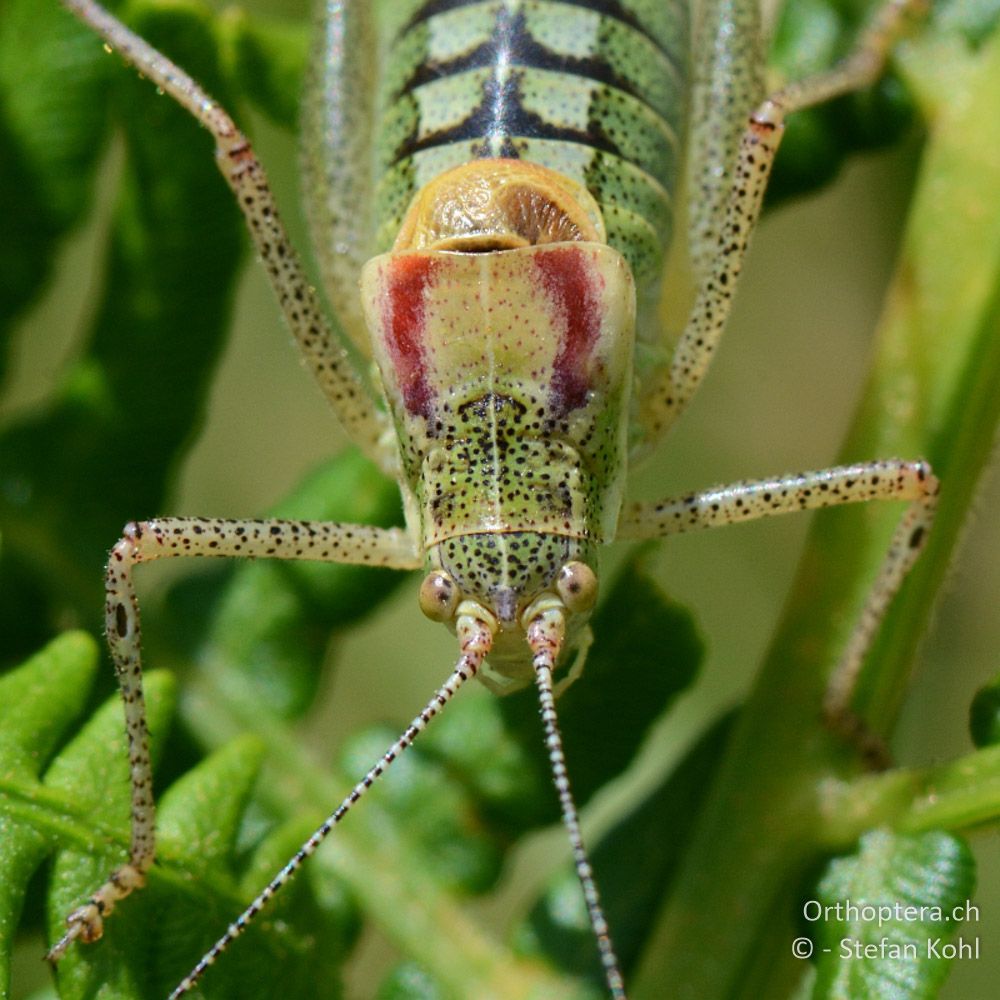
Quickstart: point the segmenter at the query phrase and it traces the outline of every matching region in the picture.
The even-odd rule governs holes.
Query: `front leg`
[[[396,475],[397,453],[390,436],[391,426],[386,414],[377,407],[367,380],[325,313],[278,214],[266,175],[248,140],[229,116],[192,78],[92,0],[63,0],[64,4],[152,82],[193,115],[215,139],[217,165],[234,194],[287,323],[307,364],[351,439],[387,474]]]
[[[621,539],[647,539],[791,512],[872,500],[911,500],[893,536],[879,572],[846,647],[829,679],[822,710],[830,727],[851,737],[873,758],[881,757],[880,748],[867,742],[865,732],[851,713],[851,699],[866,655],[890,602],[919,554],[933,520],[939,485],[928,464],[921,461],[882,460],[722,486],[680,497],[630,505],[622,512],[616,536]]]
[[[142,886],[155,854],[155,811],[152,789],[152,773],[142,680],[139,608],[133,581],[133,567],[139,563],[180,556],[269,558],[318,561],[412,569],[421,565],[417,546],[404,530],[319,522],[279,520],[230,520],[191,518],[167,518],[129,524],[111,552],[106,573],[105,629],[124,705],[131,781],[131,842],[128,862],[115,870],[87,902],[67,916],[67,931],[48,953],[49,960],[58,960],[77,936],[88,942],[102,937],[104,919],[121,899]]]

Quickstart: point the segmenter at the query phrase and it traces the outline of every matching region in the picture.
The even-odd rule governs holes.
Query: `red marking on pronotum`
[[[589,265],[585,251],[568,247],[536,254],[534,260],[543,288],[563,322],[564,328],[558,353],[554,361],[551,386],[553,411],[558,415],[584,405],[591,383],[588,361],[599,336],[601,326],[600,303],[600,278]]]
[[[424,351],[425,316],[425,291],[432,278],[436,263],[432,258],[419,254],[399,256],[390,262],[383,318],[383,328],[388,352],[405,407],[410,413],[430,419],[432,414],[432,392],[427,379]]]

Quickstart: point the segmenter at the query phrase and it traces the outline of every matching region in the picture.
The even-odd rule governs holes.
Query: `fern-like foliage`
[[[67,912],[86,898],[126,854],[129,804],[127,766],[119,702],[114,697],[84,719],[98,658],[94,640],[82,633],[67,633],[0,681],[0,826],[0,926],[6,929],[0,954],[0,976],[9,984],[12,933],[24,908],[37,912],[42,882],[33,878],[43,863],[51,861],[45,907],[50,941],[57,937]],[[289,831],[278,829],[248,857],[241,856],[240,823],[266,747],[257,737],[247,735],[212,755],[175,782],[160,796],[158,822],[160,864],[150,873],[149,888],[122,904],[99,944],[71,949],[57,969],[60,997],[163,997],[186,971],[192,955],[217,933],[245,899],[237,874],[250,871],[256,877],[290,849]],[[301,942],[324,928],[303,882],[259,929],[209,987],[211,996],[237,996],[248,982],[258,983],[262,995],[315,996],[314,984],[336,982],[337,947],[304,948]],[[174,712],[175,685],[166,673],[148,675],[149,717],[155,750],[161,749]]]

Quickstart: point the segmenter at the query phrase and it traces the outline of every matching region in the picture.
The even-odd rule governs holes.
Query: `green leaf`
[[[236,87],[277,123],[293,129],[298,119],[299,104],[311,37],[307,25],[260,16],[252,17],[239,8],[231,8],[223,12],[218,26],[226,58],[226,71]]]
[[[407,839],[418,844],[430,862],[432,876],[443,886],[468,892],[485,892],[494,885],[500,873],[502,840],[485,823],[469,790],[455,780],[446,763],[423,751],[419,744],[401,755],[365,803],[370,815],[379,810],[387,822],[404,825]],[[365,773],[400,733],[395,728],[381,726],[367,729],[349,739],[340,761],[341,773],[360,776]]]
[[[88,31],[58,5],[31,0],[7,0],[0,23],[0,177],[0,231],[11,238],[0,239],[0,382],[6,365],[8,324],[40,291],[49,277],[58,240],[84,216],[91,202],[90,189],[107,122],[105,103],[108,63]]]
[[[863,837],[857,854],[833,861],[818,887],[816,900],[806,904],[806,915],[823,914],[812,929],[819,958],[813,1000],[926,1000],[935,996],[948,971],[953,948],[978,949],[978,939],[951,941],[960,922],[954,915],[965,911],[974,886],[974,863],[968,847],[960,838],[934,831],[917,837],[897,836],[887,831],[874,831]]]
[[[76,121],[40,177],[65,171],[84,181],[90,172],[74,169],[83,133],[90,156],[100,151],[102,131],[92,123],[94,109],[112,108],[125,137],[127,156],[103,270],[103,286],[84,353],[67,373],[57,396],[48,406],[5,428],[0,436],[0,513],[5,527],[5,549],[0,568],[4,591],[13,595],[30,588],[47,594],[49,608],[30,619],[17,614],[18,602],[0,601],[0,623],[8,640],[7,655],[15,655],[36,639],[38,623],[70,614],[87,622],[100,605],[100,579],[93,571],[127,519],[159,513],[170,472],[200,421],[212,369],[222,346],[244,236],[237,211],[214,164],[209,136],[168,99],[148,103],[148,84],[120,66],[109,78],[107,94],[93,89],[106,81],[87,70],[82,76],[85,118]],[[204,12],[189,6],[136,3],[134,25],[217,91],[221,90],[214,44]],[[67,63],[85,41],[97,58],[110,62],[97,39],[58,20],[60,35],[52,42],[52,63],[42,74],[42,85],[60,95],[75,89],[66,85]],[[21,245],[32,226],[24,225],[0,240],[0,246]],[[55,68],[64,72],[57,81],[48,78]],[[3,223],[18,226],[17,215]],[[63,109],[71,118],[76,104]],[[74,186],[71,196],[84,202]]]
[[[415,963],[405,962],[396,967],[380,986],[376,1000],[447,1000],[445,995],[430,976]]]
[[[787,121],[781,147],[768,188],[767,203],[774,206],[787,197],[811,191],[833,179],[850,157],[858,152],[888,147],[918,129],[919,116],[909,91],[891,71],[870,88],[793,114]],[[852,0],[797,0],[783,4],[769,59],[783,82],[792,82],[827,69],[849,52],[876,7],[872,3]]]
[[[995,680],[977,692],[970,707],[970,733],[974,743],[978,748],[1000,744],[1000,680]]]
[[[29,887],[40,888],[33,876],[50,854],[54,861],[46,899],[49,941],[62,934],[66,913],[82,903],[126,857],[129,815],[129,782],[120,697],[116,696],[103,705],[50,761],[51,755],[85,704],[95,672],[97,647],[89,637],[76,632],[63,637],[0,682],[0,894],[0,992],[7,996],[12,939]],[[170,991],[251,897],[238,888],[239,846],[244,813],[265,749],[260,740],[248,735],[215,754],[177,781],[160,797],[158,816],[158,863],[148,875],[149,885],[118,905],[98,943],[72,945],[58,966],[59,995],[64,998],[114,997],[160,998]],[[349,906],[320,905],[304,879],[270,915],[252,928],[205,985],[206,997],[244,997],[247,982],[259,983],[266,996],[280,988],[284,996],[338,995],[340,962],[353,935]],[[168,675],[152,672],[144,678],[154,758],[159,756],[173,711],[173,684]],[[267,840],[252,868],[256,883],[261,864],[273,865],[275,848],[285,854],[290,830]],[[305,948],[301,942],[322,933],[323,947]]]
[[[4,831],[0,839],[0,995],[8,996],[13,935],[20,918],[28,882],[52,846],[50,834],[41,821],[31,823],[30,789],[38,787],[38,777],[68,728],[83,711],[97,665],[97,646],[89,636],[78,633],[67,635],[0,680],[0,830]],[[28,820],[19,817],[19,809],[27,812]]]

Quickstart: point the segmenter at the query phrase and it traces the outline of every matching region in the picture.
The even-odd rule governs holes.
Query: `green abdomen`
[[[439,174],[471,159],[493,157],[523,158],[558,171],[585,184],[603,211],[609,242],[625,256],[640,286],[660,269],[662,248],[669,242],[685,93],[688,27],[685,3],[675,0],[380,0],[381,47],[385,55],[376,146],[377,245],[384,250],[392,243],[413,194]]]

